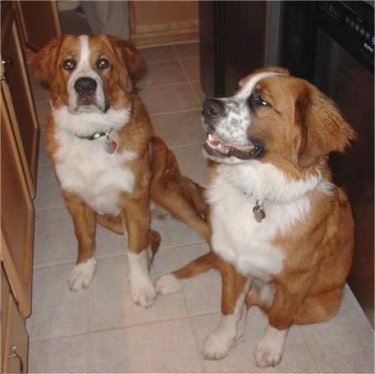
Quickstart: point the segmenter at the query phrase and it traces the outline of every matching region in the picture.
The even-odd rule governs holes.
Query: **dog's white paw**
[[[257,347],[255,357],[256,363],[259,367],[264,368],[271,366],[275,366],[279,364],[282,358],[284,344],[288,330],[278,330],[270,326],[268,326],[264,335]]]
[[[180,290],[183,286],[182,281],[178,280],[173,274],[168,274],[161,277],[156,281],[156,285],[155,285],[157,293],[164,295],[167,294],[174,293]]]
[[[153,284],[150,278],[148,267],[149,267],[149,255],[150,249],[147,249],[136,255],[135,253],[128,252],[129,267],[129,278],[131,287],[131,291],[133,302],[138,305],[145,307],[149,307],[153,305],[156,296],[156,292]]]
[[[149,307],[153,305],[156,297],[156,292],[154,286],[150,280],[144,279],[142,280],[138,278],[136,282],[131,281],[131,287],[132,299],[135,304],[145,307]]]
[[[230,349],[235,343],[235,339],[231,336],[224,334],[220,331],[214,330],[208,337],[204,345],[202,352],[205,359],[215,360],[222,359],[227,356]]]
[[[282,355],[282,352],[281,352],[274,347],[268,344],[267,345],[261,344],[259,344],[257,348],[255,357],[256,359],[257,366],[264,368],[271,366],[275,366],[280,363]]]
[[[96,261],[93,257],[85,262],[77,264],[72,271],[69,278],[68,282],[69,288],[73,291],[77,291],[89,287],[95,271]]]

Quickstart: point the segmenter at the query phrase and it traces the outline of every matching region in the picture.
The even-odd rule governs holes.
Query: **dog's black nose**
[[[88,77],[84,77],[77,79],[77,80],[74,85],[74,88],[77,93],[81,96],[89,96],[94,94],[96,90],[97,86],[97,85],[96,81],[92,78]]]
[[[204,101],[203,106],[202,115],[203,113],[204,118],[209,119],[209,118],[221,116],[224,112],[224,106],[223,102],[217,99],[213,98],[209,98]]]

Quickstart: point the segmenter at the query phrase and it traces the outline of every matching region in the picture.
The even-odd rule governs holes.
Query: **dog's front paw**
[[[255,357],[256,363],[259,367],[264,368],[271,366],[275,366],[279,364],[282,358],[283,349],[287,332],[287,330],[278,330],[270,326],[268,326],[264,335],[257,347]]]
[[[205,359],[217,360],[226,357],[230,349],[235,343],[235,339],[232,337],[222,333],[221,331],[215,330],[209,335],[206,341],[203,348],[203,355]]]
[[[146,279],[142,280],[138,279],[137,282],[131,281],[131,287],[132,299],[135,304],[145,307],[149,307],[152,306],[156,297],[156,292],[154,286],[151,281]]]
[[[255,357],[257,366],[264,368],[271,366],[275,366],[280,363],[282,355],[282,352],[275,350],[275,348],[269,345],[267,345],[259,344],[257,348]]]
[[[163,295],[177,292],[178,291],[182,288],[182,281],[178,280],[173,274],[168,274],[161,277],[156,281],[156,285],[155,286],[158,293]]]
[[[85,262],[77,264],[72,271],[68,281],[69,288],[73,291],[77,291],[81,289],[87,288],[90,284],[95,271],[96,262],[95,258],[91,258]]]

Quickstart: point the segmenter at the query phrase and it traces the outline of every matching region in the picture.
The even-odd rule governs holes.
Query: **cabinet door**
[[[30,306],[31,284],[34,212],[29,190],[25,178],[25,174],[23,165],[21,161],[22,155],[22,149],[19,148],[15,140],[14,128],[11,121],[7,107],[4,103],[3,96],[3,81],[1,87],[1,100],[3,104],[1,107],[1,255],[6,273],[8,277],[12,291],[18,303],[20,311],[25,318],[30,314]]]
[[[21,24],[24,42],[27,47],[34,51],[38,51],[51,39],[61,35],[59,20],[57,5],[57,1],[15,1],[15,5]]]
[[[13,9],[8,9],[2,21],[2,43],[1,47],[2,75],[6,79],[3,83],[4,87],[4,97],[9,107],[13,106],[15,118],[19,128],[19,133],[22,143],[19,147],[23,147],[32,180],[35,186],[36,176],[39,132],[35,108],[34,105],[23,52]]]

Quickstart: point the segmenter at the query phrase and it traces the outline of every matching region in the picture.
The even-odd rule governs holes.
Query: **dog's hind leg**
[[[167,147],[161,139],[154,137],[152,143],[152,155],[150,158],[152,174],[151,189],[151,196],[152,200],[172,214],[176,218],[180,220],[198,232],[205,241],[209,244],[211,234],[207,219],[208,207],[204,200],[202,188],[188,178],[183,177],[180,172],[175,156]]]
[[[87,288],[90,284],[95,271],[96,261],[94,256],[95,248],[96,222],[96,213],[83,201],[80,198],[73,194],[63,191],[63,195],[67,209],[72,217],[75,235],[78,243],[78,252],[76,264],[70,276],[68,283],[71,290],[76,291],[83,288]]]
[[[114,216],[98,214],[97,217],[97,222],[104,227],[118,234],[124,234],[124,229],[122,220],[120,215],[116,217]]]
[[[206,359],[221,359],[225,357],[231,348],[236,342],[242,334],[241,328],[244,328],[246,317],[245,299],[251,285],[252,279],[239,275],[233,266],[222,261],[217,263],[220,272],[222,283],[222,292],[221,307],[222,315],[218,324],[214,330],[210,334],[206,340],[203,349],[203,354]]]
[[[106,228],[117,234],[121,235],[125,234],[123,221],[120,216],[101,215],[97,214],[97,222]],[[151,264],[156,253],[159,248],[161,240],[160,234],[156,231],[151,229],[149,234],[151,251],[152,255],[151,260]]]
[[[184,280],[200,274],[216,267],[217,256],[214,252],[210,251],[189,263],[181,268],[163,276],[159,278],[156,282],[156,291],[161,294],[167,294],[176,292],[180,290],[184,285]]]

